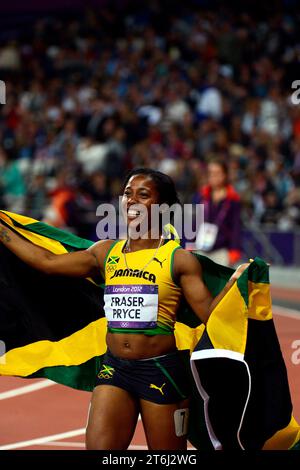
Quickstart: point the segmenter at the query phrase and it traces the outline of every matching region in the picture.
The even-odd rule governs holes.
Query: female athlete
[[[179,246],[174,240],[164,239],[160,218],[157,227],[151,220],[151,208],[155,204],[169,207],[178,201],[174,183],[167,175],[151,169],[135,169],[126,177],[122,200],[122,208],[128,224],[128,236],[126,240],[100,240],[87,250],[59,255],[53,254],[30,243],[0,223],[0,239],[5,246],[30,266],[50,275],[58,275],[78,277],[91,277],[101,272],[105,279],[105,314],[108,320],[107,351],[97,375],[92,396],[86,433],[86,448],[96,450],[123,450],[129,447],[140,413],[149,449],[182,450],[186,448],[186,427],[182,423],[188,417],[189,397],[189,379],[185,372],[183,352],[177,351],[174,332],[177,310],[181,296],[185,297],[195,314],[205,323],[213,309],[248,265],[244,264],[237,269],[220,294],[213,299],[202,279],[201,265],[192,254]],[[132,235],[147,220],[148,229],[137,237]],[[153,234],[157,228],[158,238]]]

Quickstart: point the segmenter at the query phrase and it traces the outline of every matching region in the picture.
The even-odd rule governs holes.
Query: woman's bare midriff
[[[145,359],[158,356],[163,355],[176,350],[176,344],[174,335],[163,335],[147,336],[143,334],[126,334],[112,333],[108,332],[106,338],[107,345],[112,354],[123,359]]]

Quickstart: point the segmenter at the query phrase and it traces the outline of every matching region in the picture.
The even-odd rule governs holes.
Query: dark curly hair
[[[123,192],[131,176],[142,175],[150,177],[154,183],[157,191],[159,195],[159,199],[158,203],[161,204],[165,203],[171,206],[176,203],[180,204],[180,202],[176,189],[174,182],[170,176],[159,171],[148,168],[141,167],[143,168],[136,168],[132,170],[126,175],[123,186]]]

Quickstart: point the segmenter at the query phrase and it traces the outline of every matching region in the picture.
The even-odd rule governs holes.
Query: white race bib
[[[104,304],[105,315],[108,321],[108,326],[112,328],[127,328],[138,329],[155,328],[157,324],[158,304],[158,285],[141,285],[111,285],[105,287],[104,298],[105,306]]]
[[[213,247],[215,243],[218,233],[218,226],[210,223],[205,222],[200,225],[200,226],[196,239],[196,248],[200,250],[207,251],[211,250]]]

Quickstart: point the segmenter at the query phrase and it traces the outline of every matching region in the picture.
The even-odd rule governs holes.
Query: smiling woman
[[[174,184],[170,177],[162,173],[145,168],[133,170],[128,176],[125,181],[122,200],[122,210],[128,226],[128,231],[129,237],[123,252],[130,251],[130,239],[145,239],[160,240],[162,235],[162,215],[169,211],[175,205],[180,203]],[[161,247],[158,244],[157,248]]]
[[[136,169],[126,177],[122,201],[123,212],[128,224],[128,235],[126,240],[101,240],[88,249],[66,254],[56,255],[27,241],[0,223],[0,241],[29,266],[49,274],[77,277],[90,277],[101,273],[105,280],[104,309],[109,324],[106,338],[107,352],[95,379],[95,386],[92,397],[86,436],[87,449],[127,449],[132,438],[140,412],[142,419],[149,449],[177,450],[186,448],[187,423],[189,406],[190,388],[188,372],[184,365],[190,354],[186,351],[177,351],[174,328],[180,300],[183,295],[199,319],[205,323],[212,311],[248,265],[241,265],[214,300],[203,281],[201,265],[193,255],[180,247],[176,241],[164,237],[162,226],[162,213],[155,222],[151,216],[151,207],[164,204],[164,210],[179,202],[173,181],[166,175],[150,169]]]

